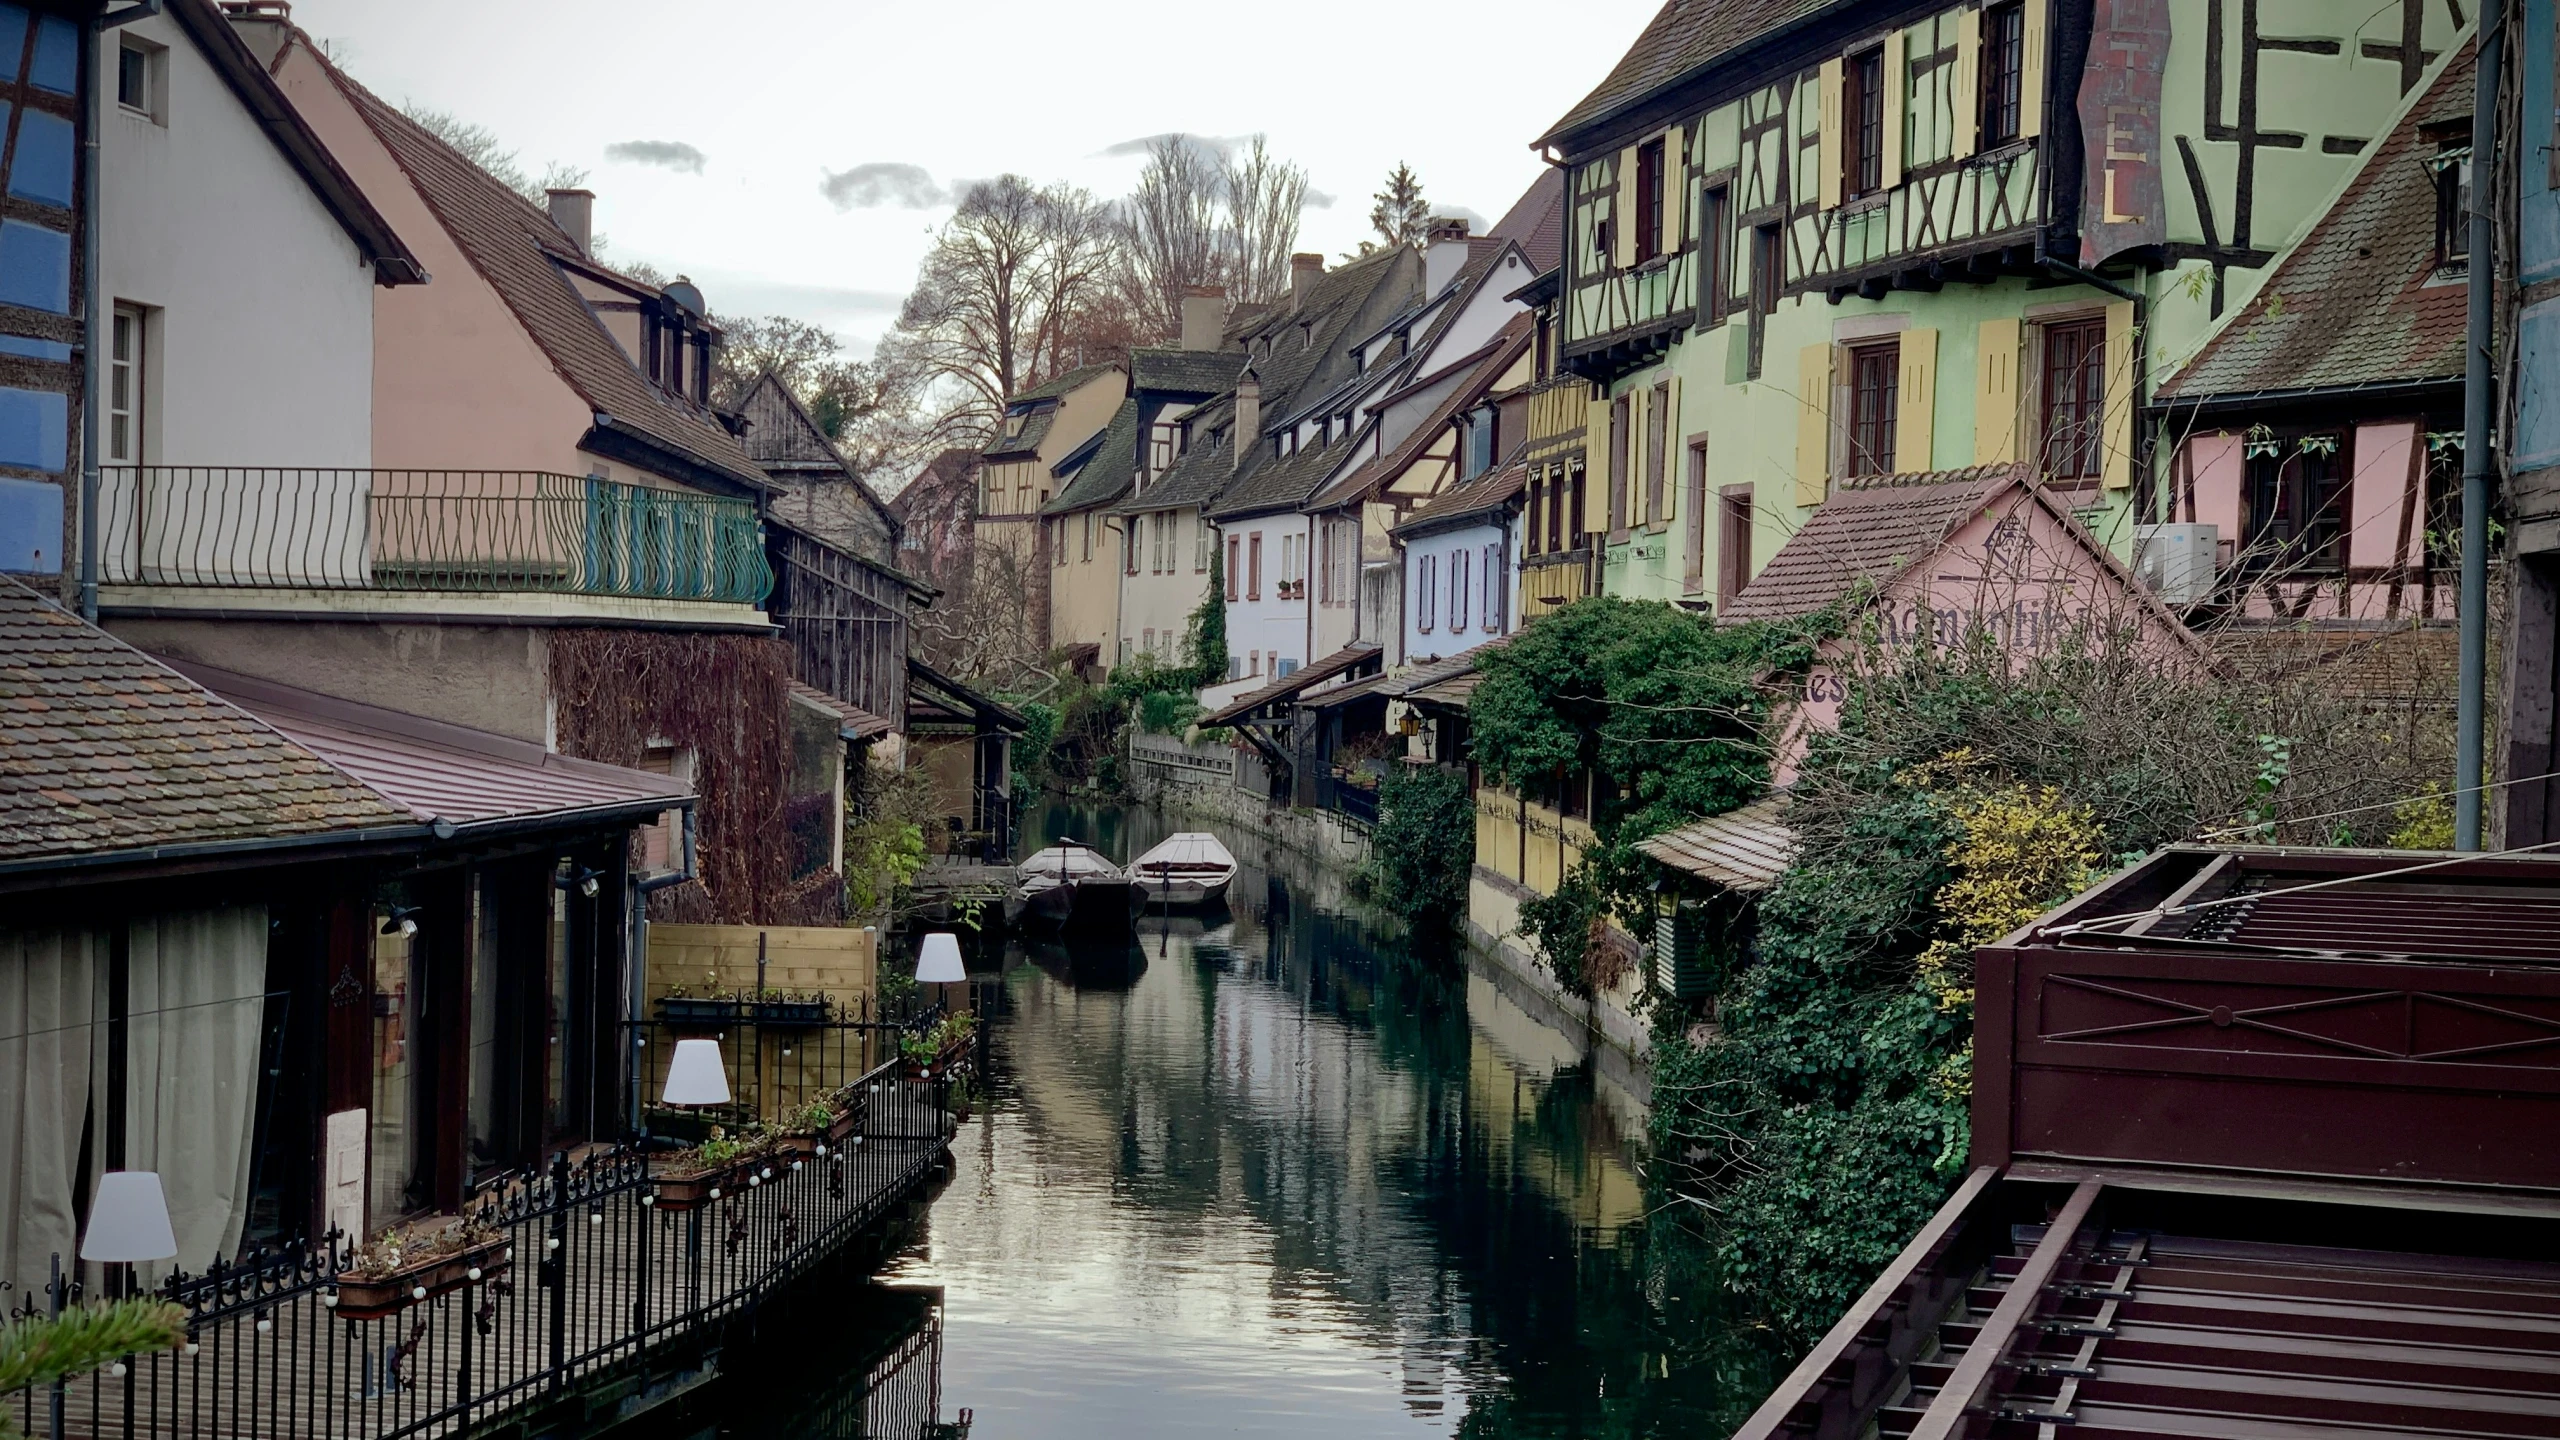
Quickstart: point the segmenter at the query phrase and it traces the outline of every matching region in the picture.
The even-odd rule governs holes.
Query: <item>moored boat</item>
[[[1144,903],[1129,874],[1090,847],[1071,840],[1062,840],[1022,861],[1015,896],[1022,917],[1050,925],[1083,924],[1129,924]]]
[[[1237,861],[1216,836],[1207,832],[1183,832],[1173,835],[1138,858],[1130,867],[1130,875],[1147,904],[1167,908],[1198,908],[1221,900],[1239,869]]]

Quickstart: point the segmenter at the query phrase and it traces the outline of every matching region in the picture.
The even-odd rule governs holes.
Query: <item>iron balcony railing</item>
[[[831,1145],[767,1155],[690,1209],[662,1204],[646,1140],[570,1155],[487,1185],[469,1209],[482,1228],[461,1274],[421,1272],[414,1295],[357,1315],[344,1301],[355,1255],[349,1238],[334,1235],[313,1248],[254,1249],[198,1273],[169,1275],[155,1290],[186,1313],[186,1344],[0,1400],[20,1432],[47,1440],[370,1440],[465,1435],[584,1413],[663,1374],[699,1368],[729,1326],[934,1183],[953,1133],[951,1086],[977,1069],[977,1047],[961,1047],[923,1067],[895,1054],[898,1024],[831,1022],[802,1037],[810,1058],[783,1081],[850,1102],[859,1120]],[[45,1295],[13,1300],[11,1315],[42,1315],[91,1298],[67,1275]],[[636,1025],[644,1049],[667,1026]],[[886,1043],[891,1056],[855,1070]]]
[[[548,593],[761,603],[774,584],[752,502],[550,472],[190,466],[105,466],[101,472],[101,579],[110,584],[351,590]]]

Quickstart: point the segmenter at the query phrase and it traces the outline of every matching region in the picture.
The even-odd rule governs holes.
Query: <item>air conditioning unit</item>
[[[2212,596],[2216,578],[2218,534],[2216,525],[2187,523],[2140,525],[2135,528],[2135,569],[2144,583],[2166,604],[2187,605],[2203,602]]]

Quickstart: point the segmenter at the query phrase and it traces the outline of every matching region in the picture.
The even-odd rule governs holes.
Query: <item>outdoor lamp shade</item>
[[[963,983],[967,978],[958,941],[954,933],[936,932],[925,936],[920,951],[916,979],[921,984]]]
[[[725,1067],[716,1042],[709,1039],[683,1039],[676,1044],[661,1099],[668,1105],[695,1106],[726,1104],[732,1099],[725,1075]]]
[[[151,1171],[109,1171],[101,1175],[79,1254],[82,1260],[105,1262],[141,1262],[174,1259],[178,1250],[159,1174]]]

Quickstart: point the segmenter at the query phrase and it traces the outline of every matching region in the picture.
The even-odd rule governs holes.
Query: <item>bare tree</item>
[[[1121,207],[1120,237],[1124,294],[1142,324],[1159,336],[1179,329],[1182,296],[1187,287],[1218,282],[1222,277],[1219,213],[1224,183],[1219,166],[1200,143],[1188,136],[1171,135],[1154,142],[1136,188]]]
[[[407,117],[462,154],[466,159],[537,206],[546,204],[548,189],[581,187],[590,175],[586,169],[555,160],[548,163],[539,178],[525,171],[518,150],[506,149],[497,133],[486,127],[468,122],[453,114],[409,101],[401,107]]]
[[[1261,134],[1251,139],[1250,149],[1230,158],[1222,168],[1221,179],[1228,219],[1223,239],[1224,277],[1232,298],[1243,304],[1272,301],[1286,291],[1291,280],[1290,257],[1294,251],[1305,205],[1307,175],[1299,165],[1272,157]]]

